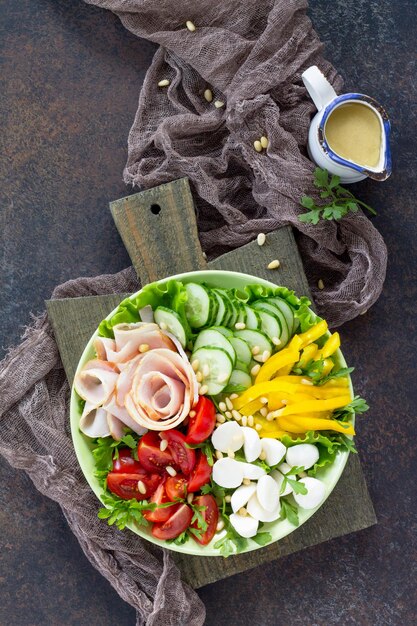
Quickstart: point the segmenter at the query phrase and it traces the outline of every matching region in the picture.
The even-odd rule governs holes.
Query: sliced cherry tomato
[[[192,534],[194,540],[201,545],[207,545],[212,539],[216,531],[219,517],[219,511],[215,499],[212,495],[208,494],[206,495],[198,496],[193,500],[193,504],[200,507],[204,506],[206,510],[201,510],[201,512],[207,525],[207,529],[199,538]],[[198,530],[198,521],[196,521],[191,525]]]
[[[169,477],[166,482],[166,493],[170,501],[174,501],[178,499],[184,499],[187,494],[187,480],[184,476],[178,475],[174,477]]]
[[[160,447],[161,440],[157,432],[149,431],[141,439],[138,445],[138,457],[139,461],[144,468],[150,472],[164,472],[165,467],[169,465],[173,465],[174,461],[170,451],[167,449],[161,452]]]
[[[161,523],[167,521],[172,514],[176,511],[179,505],[174,505],[164,508],[158,508],[152,511],[145,511],[143,515],[145,519],[151,522],[156,522]],[[166,494],[165,487],[165,483],[161,482],[158,486],[156,490],[151,497],[150,502],[160,504],[165,503],[170,501]]]
[[[118,458],[113,460],[113,472],[129,473],[137,471],[141,471],[143,468],[139,462],[135,460],[132,456],[132,450],[129,448],[124,448],[118,451]]]
[[[134,473],[109,472],[107,476],[107,485],[110,491],[123,499],[130,499],[134,498],[138,500],[148,499],[155,491],[161,481],[161,476],[158,474],[150,474],[141,467],[141,470]],[[145,493],[140,492],[138,482],[141,481],[145,487]]]
[[[188,482],[188,492],[192,493],[198,491],[201,487],[209,482],[212,471],[212,467],[208,463],[206,455],[202,451],[198,450],[197,453],[197,457],[196,464]]]
[[[193,409],[196,413],[194,417],[189,417],[188,427],[186,437],[187,443],[196,444],[204,442],[212,433],[214,429],[216,420],[216,410],[212,401],[205,396],[201,396],[197,404]]]
[[[193,514],[192,509],[186,504],[180,504],[175,512],[170,517],[167,521],[161,524],[154,524],[152,530],[153,536],[159,539],[164,540],[174,539],[187,529],[190,525]]]
[[[187,476],[189,476],[195,465],[196,457],[194,449],[187,448],[185,436],[180,432],[178,430],[172,429],[160,433],[161,439],[168,441],[168,449],[172,455],[175,465],[179,468],[181,472]]]

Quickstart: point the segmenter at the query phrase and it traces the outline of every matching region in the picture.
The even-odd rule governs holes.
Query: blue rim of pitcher
[[[381,181],[386,180],[390,175],[392,171],[392,164],[390,146],[390,122],[387,114],[384,108],[374,99],[364,94],[354,93],[348,93],[336,97],[325,109],[318,128],[318,139],[320,144],[331,159],[338,164],[355,170],[368,176],[373,179]],[[358,165],[344,159],[334,152],[330,147],[325,138],[324,130],[327,119],[330,114],[336,106],[343,102],[353,100],[360,100],[366,102],[378,111],[382,119],[385,135],[384,167],[382,171],[378,172],[370,170],[363,166]]]

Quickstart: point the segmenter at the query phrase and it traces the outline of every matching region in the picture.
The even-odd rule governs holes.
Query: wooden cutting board
[[[284,227],[268,235],[265,245],[261,247],[254,241],[207,263],[199,242],[193,201],[188,182],[185,178],[112,202],[110,206],[114,220],[142,285],[174,274],[201,269],[227,270],[247,273],[293,289],[300,295],[309,295],[309,289],[291,227]],[[296,531],[280,541],[252,552],[227,558],[215,557],[197,557],[171,552],[172,557],[180,568],[183,580],[197,588],[324,541],[363,529],[376,523],[376,517],[357,454],[351,455],[343,475],[331,495],[318,512]],[[127,294],[109,295],[47,301],[47,308],[68,380],[71,385],[78,362],[86,344],[100,322]],[[267,269],[268,262],[276,258],[280,260],[280,268],[272,271]]]

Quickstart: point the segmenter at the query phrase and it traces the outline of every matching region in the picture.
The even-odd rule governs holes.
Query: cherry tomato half
[[[212,495],[208,494],[206,495],[199,496],[194,499],[193,504],[200,507],[204,506],[206,510],[202,510],[201,512],[207,524],[207,529],[199,538],[192,534],[194,540],[201,545],[207,545],[212,539],[216,531],[219,517],[219,511],[215,499]],[[196,520],[191,527],[198,529],[198,523]]]
[[[216,420],[216,410],[212,401],[204,396],[201,396],[197,404],[194,408],[196,415],[193,417],[189,417],[188,427],[186,437],[187,443],[194,444],[202,443],[211,435],[214,429]]]
[[[198,491],[201,487],[209,482],[212,471],[212,467],[208,463],[206,455],[200,450],[197,453],[197,457],[196,464],[188,482],[188,492],[192,493]]]
[[[178,505],[174,505],[169,507],[163,508],[158,508],[152,511],[145,511],[143,515],[145,519],[151,522],[156,522],[161,523],[167,521],[172,514],[178,509]],[[156,490],[150,499],[150,502],[160,504],[165,503],[170,501],[167,496],[165,489],[165,483],[161,482],[158,486]]]
[[[151,532],[153,536],[159,539],[164,540],[174,539],[187,529],[190,525],[193,514],[192,509],[186,504],[180,504],[177,509],[166,522],[159,524],[154,524]]]
[[[180,432],[178,430],[172,429],[160,433],[161,439],[168,441],[168,449],[171,454],[175,465],[179,468],[181,472],[187,476],[189,476],[195,465],[196,458],[195,451],[192,449],[187,447],[185,436]]]
[[[113,472],[129,473],[137,471],[141,471],[143,468],[139,462],[135,460],[132,456],[132,450],[129,448],[125,448],[118,450],[118,458],[113,460]]]
[[[110,491],[123,499],[130,499],[134,498],[138,500],[148,499],[155,491],[161,481],[161,476],[158,474],[150,474],[141,467],[141,470],[134,473],[109,472],[107,476],[107,485]],[[138,482],[141,481],[145,487],[145,493],[140,492]]]
[[[166,482],[166,493],[170,501],[174,501],[178,499],[184,499],[187,494],[187,479],[180,475],[173,477],[169,477]]]
[[[150,472],[164,472],[165,467],[169,465],[173,465],[174,461],[170,451],[167,449],[161,452],[160,447],[161,440],[157,432],[149,431],[141,439],[138,445],[138,458],[141,465]]]

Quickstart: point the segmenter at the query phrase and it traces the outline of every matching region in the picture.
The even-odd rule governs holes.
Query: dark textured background
[[[346,79],[346,89],[368,93],[385,104],[393,122],[394,175],[385,183],[363,182],[355,187],[361,197],[380,211],[374,222],[385,238],[390,253],[386,285],[380,300],[367,314],[342,327],[343,350],[356,369],[354,380],[358,392],[366,395],[373,408],[360,422],[358,439],[364,468],[380,524],[363,532],[315,547],[263,567],[202,589],[200,595],[207,607],[207,624],[271,626],[284,624],[291,626],[351,624],[412,626],[417,612],[415,585],[416,570],[415,407],[417,403],[414,367],[416,280],[416,221],[413,215],[417,164],[413,141],[416,135],[415,44],[417,5],[416,0],[311,0],[310,15],[326,47],[326,54]],[[118,271],[130,263],[108,211],[108,202],[127,194],[122,179],[127,136],[135,112],[141,84],[155,48],[125,31],[113,15],[75,0],[0,1],[1,72],[0,193],[2,197],[0,231],[4,241],[1,250],[1,349],[16,343],[32,312],[39,312],[56,284],[70,278]],[[134,625],[134,612],[87,562],[56,504],[39,495],[25,476],[2,462],[0,498],[0,624],[5,626],[52,625]]]

